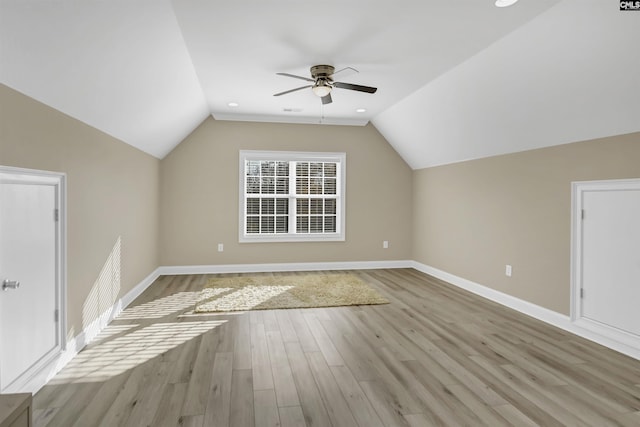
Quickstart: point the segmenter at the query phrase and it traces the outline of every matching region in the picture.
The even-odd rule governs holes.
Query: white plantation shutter
[[[286,152],[240,151],[240,241],[301,241],[344,240],[344,213],[345,163],[346,155],[342,153],[308,153]]]
[[[301,161],[295,162],[296,196],[296,233],[336,233],[337,215],[336,205],[338,197],[337,186],[337,172],[341,166],[336,162],[312,162]]]
[[[244,196],[245,202],[244,210],[245,214],[245,234],[263,234],[288,233],[289,195],[289,162],[266,160],[246,160],[245,165],[245,171],[244,176],[245,192]]]

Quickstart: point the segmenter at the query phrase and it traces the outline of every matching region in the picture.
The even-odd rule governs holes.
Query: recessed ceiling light
[[[512,5],[514,4],[519,0],[496,0],[495,2],[495,6],[498,7],[507,7]]]
[[[230,107],[234,108],[239,106],[240,105],[236,102],[229,102],[227,105]]]
[[[358,113],[363,113],[367,111],[367,110],[363,108],[359,108],[355,110]]]

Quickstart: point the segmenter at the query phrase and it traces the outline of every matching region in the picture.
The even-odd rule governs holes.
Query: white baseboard
[[[73,339],[73,346],[79,351],[92,341],[93,341],[98,334],[136,298],[140,295],[161,275],[158,268],[150,274],[122,297],[115,302],[111,307],[106,310],[96,319],[84,328],[82,332]],[[71,345],[66,346],[69,349]]]
[[[581,322],[572,322],[570,317],[553,311],[424,264],[409,260],[398,260],[394,261],[368,261],[300,263],[248,264],[176,266],[160,266],[81,331],[78,335],[67,341],[66,349],[63,351],[28,381],[21,391],[36,392],[41,388],[90,342],[119,314],[160,276],[165,275],[241,273],[292,271],[348,270],[412,268],[435,277],[480,296],[542,321],[640,360],[640,341],[626,337],[622,339],[612,338],[580,326]]]
[[[23,385],[20,390],[16,390],[16,392],[28,392],[35,393],[39,390],[63,368],[88,344],[119,314],[136,298],[160,276],[159,267],[138,284],[121,298],[116,301],[113,305],[87,326],[77,335],[67,341],[65,349],[61,352],[49,362]]]
[[[295,271],[345,270],[357,269],[359,270],[370,269],[403,268],[412,268],[414,261],[406,260],[397,260],[395,261],[369,261],[335,262],[297,263],[281,263],[247,264],[210,265],[174,266],[159,267],[160,275],[206,274],[239,273],[274,272]]]
[[[82,330],[79,334],[67,341],[65,349],[51,360],[22,386],[14,392],[31,392],[35,394],[76,356],[85,346],[95,339],[104,328],[161,275],[204,274],[235,273],[292,271],[308,271],[331,270],[399,268],[411,268],[412,261],[401,260],[399,261],[373,261],[313,263],[250,264],[217,265],[169,266],[159,267],[150,274]]]
[[[485,298],[552,325],[602,345],[634,358],[640,361],[640,340],[630,336],[612,335],[607,331],[603,329],[601,334],[585,328],[588,325],[581,326],[582,322],[572,322],[570,317],[487,287],[430,266],[413,261],[411,266],[417,270],[430,275]]]

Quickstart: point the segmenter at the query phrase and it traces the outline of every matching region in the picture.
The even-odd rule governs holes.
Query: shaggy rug
[[[210,279],[203,289],[195,308],[195,313],[294,308],[325,307],[355,305],[384,304],[389,303],[386,299],[357,276],[349,273],[323,274],[307,274],[279,275],[245,275],[233,277],[218,277]]]

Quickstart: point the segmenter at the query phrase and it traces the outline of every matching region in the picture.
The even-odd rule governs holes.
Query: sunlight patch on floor
[[[132,324],[115,325],[111,324],[113,325],[108,325],[105,329],[100,332],[88,346],[88,348],[98,345],[102,342],[106,340],[110,339],[125,332],[135,328],[140,325]]]
[[[84,382],[103,381],[144,363],[200,335],[210,331],[226,322],[226,320],[213,320],[209,321],[198,321],[159,323],[150,325],[83,350],[52,380],[50,384],[58,384],[72,382]]]
[[[198,306],[201,309],[206,311],[208,305],[215,306],[218,311],[232,311],[237,307],[241,307],[241,311],[257,307],[261,304],[294,288],[294,286],[277,286],[245,286],[239,289],[235,288],[204,288]]]
[[[177,293],[139,305],[127,308],[118,315],[117,320],[158,319],[186,309],[197,303],[200,292],[177,292]]]

